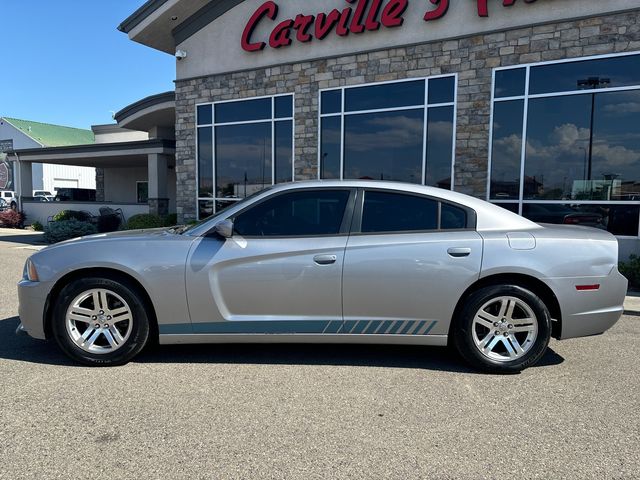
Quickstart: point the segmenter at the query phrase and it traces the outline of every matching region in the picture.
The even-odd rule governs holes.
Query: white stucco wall
[[[117,129],[116,131],[101,132],[100,130],[94,130],[95,138],[95,143],[101,144],[106,143],[123,142],[147,140],[149,139],[149,133],[135,130],[123,129]]]
[[[109,168],[104,170],[105,201],[110,202],[135,203],[137,200],[137,187],[136,182],[141,181],[148,181],[147,168],[131,167],[133,168]],[[167,183],[169,200],[169,213],[176,213],[176,191],[177,187],[175,169],[169,169],[167,176]]]
[[[136,181],[148,181],[147,167],[132,167],[130,168],[105,168],[104,174],[105,201],[110,202],[137,203],[137,198]]]
[[[425,23],[423,18],[426,11],[435,9],[435,5],[423,0],[410,0],[402,26],[391,28],[381,27],[378,31],[355,34],[351,33],[345,37],[336,36],[334,29],[324,40],[313,39],[310,43],[299,43],[292,32],[293,45],[274,50],[268,46],[262,51],[248,53],[241,48],[242,32],[250,17],[265,0],[246,0],[226,13],[176,47],[187,52],[188,57],[177,62],[177,78],[182,79],[213,74],[244,70],[372,50],[420,43],[548,22],[619,11],[638,7],[638,0],[617,0],[597,1],[575,0],[538,0],[531,4],[520,0],[510,7],[503,7],[501,2],[489,0],[489,17],[478,17],[477,2],[472,0],[451,0],[449,10],[443,18]],[[268,41],[269,34],[278,23],[287,19],[294,19],[298,13],[315,15],[319,12],[327,13],[336,8],[340,10],[351,5],[343,0],[275,0],[280,8],[275,22],[264,17],[252,37],[252,41]]]

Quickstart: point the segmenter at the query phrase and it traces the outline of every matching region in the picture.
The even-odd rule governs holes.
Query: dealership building
[[[135,41],[176,56],[175,145],[176,210],[181,220],[202,218],[248,195],[276,183],[312,179],[374,179],[419,183],[458,191],[483,198],[538,221],[598,225],[617,235],[627,253],[638,249],[640,209],[640,6],[636,0],[583,1],[577,0],[320,0],[313,2],[298,0],[149,0],[118,27]]]

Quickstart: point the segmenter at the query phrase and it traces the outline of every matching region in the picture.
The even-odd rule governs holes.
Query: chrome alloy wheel
[[[533,347],[538,335],[538,319],[530,306],[519,298],[510,296],[501,296],[492,299],[484,304],[475,315],[472,325],[472,334],[475,345],[484,356],[492,360],[500,362],[508,362],[521,358]]]
[[[108,289],[93,289],[84,292],[77,296],[71,303],[65,315],[67,333],[74,343],[83,350],[95,354],[107,354],[119,349],[127,340],[130,336],[133,328],[133,321],[132,310],[122,297]]]

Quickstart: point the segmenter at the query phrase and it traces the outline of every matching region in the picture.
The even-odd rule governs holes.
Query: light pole
[[[591,181],[592,177],[592,166],[593,132],[595,108],[595,92],[591,96],[590,132],[589,143],[589,149],[587,167],[587,176],[586,180]],[[593,77],[588,77],[590,78],[579,80],[577,82],[578,89],[596,89],[603,86],[608,86],[611,82],[609,78]]]

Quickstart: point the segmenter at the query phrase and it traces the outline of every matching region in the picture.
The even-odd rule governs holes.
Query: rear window
[[[366,191],[364,201],[361,232],[366,233],[392,232],[436,230],[438,217],[438,202],[432,199],[403,194],[372,191]]]
[[[443,230],[460,229],[466,228],[468,223],[467,217],[467,213],[464,209],[445,203],[441,203],[441,224],[440,228]]]

